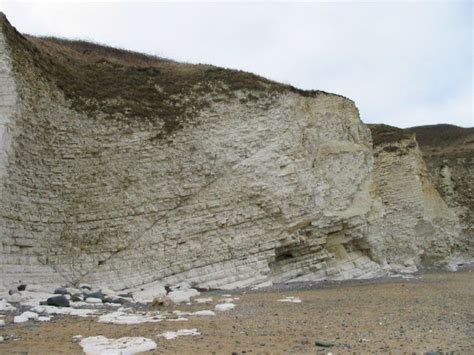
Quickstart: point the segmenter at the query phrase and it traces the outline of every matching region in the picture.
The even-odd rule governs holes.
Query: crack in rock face
[[[334,280],[378,277],[393,273],[415,272],[419,267],[454,267],[473,258],[469,243],[472,221],[466,195],[454,195],[447,168],[438,169],[441,177],[433,184],[436,167],[425,161],[413,133],[391,127],[368,127],[361,122],[355,103],[341,96],[318,91],[303,91],[250,74],[208,66],[184,64],[83,42],[22,36],[0,15],[0,266],[4,286],[19,282],[76,286],[85,282],[115,290],[130,289],[147,302],[159,296],[186,302],[189,289],[263,287],[279,282]],[[460,163],[450,168],[453,176],[464,176]],[[159,294],[145,291],[147,285],[160,290]],[[186,281],[189,288],[174,288]],[[459,178],[460,187],[470,178]]]

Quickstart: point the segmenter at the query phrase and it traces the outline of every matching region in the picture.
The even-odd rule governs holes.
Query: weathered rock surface
[[[0,15],[0,268],[4,284],[21,281],[47,284],[88,283],[117,290],[151,283],[166,286],[186,281],[196,288],[233,288],[274,282],[375,277],[394,271],[413,271],[420,266],[439,266],[450,261],[460,239],[459,215],[441,198],[431,182],[416,142],[412,137],[393,143],[372,145],[371,131],[360,120],[357,109],[351,100],[329,93],[302,91],[249,74],[202,65],[183,64],[91,44],[22,36]]]
[[[369,241],[371,253],[380,264],[389,266],[392,270],[402,272],[415,272],[419,266],[445,266],[456,261],[460,236],[460,227],[458,217],[454,211],[450,209],[432,183],[414,134],[408,131],[382,125],[371,126],[374,140],[374,152],[375,162],[374,167],[373,208],[369,220]]]
[[[431,180],[443,199],[449,207],[459,218],[461,230],[461,237],[457,242],[455,250],[461,251],[466,255],[474,255],[474,128],[464,128],[448,125],[435,125],[433,126],[416,127],[409,129],[416,134],[428,171]]]

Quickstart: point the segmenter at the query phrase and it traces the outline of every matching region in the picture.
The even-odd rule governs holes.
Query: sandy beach
[[[0,347],[0,354],[79,354],[83,349],[71,339],[74,335],[91,336],[101,335],[111,338],[118,338],[126,336],[142,336],[154,340],[158,347],[151,353],[208,354],[266,354],[363,353],[461,353],[466,354],[474,352],[474,270],[470,268],[456,272],[429,272],[420,274],[411,279],[395,278],[391,279],[315,284],[280,285],[268,289],[256,291],[227,292],[235,298],[236,307],[230,311],[218,312],[214,317],[190,317],[185,321],[167,321],[131,325],[99,324],[96,318],[57,317],[49,322],[29,322],[22,324],[9,324],[9,316],[3,318],[8,325],[0,329],[0,335],[10,337]],[[213,297],[214,303],[176,306],[172,310],[191,311],[212,309],[225,292],[202,293],[200,297]],[[160,336],[163,332],[196,328],[201,336],[184,336],[168,340]],[[301,303],[280,301],[289,297],[294,301],[300,299]]]

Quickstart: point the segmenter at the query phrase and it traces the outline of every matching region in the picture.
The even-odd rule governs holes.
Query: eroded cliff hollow
[[[350,99],[319,91],[303,91],[247,73],[202,65],[190,65],[83,42],[22,36],[1,15],[0,20],[0,211],[0,263],[3,284],[19,280],[58,284],[86,281],[118,289],[154,282],[174,284],[184,280],[202,287],[239,287],[283,281],[339,279],[381,276],[393,271],[414,271],[418,266],[447,264],[452,258],[461,228],[458,217],[433,188],[415,139],[411,138],[393,144],[399,151],[376,143],[373,151],[370,130],[360,120],[357,108]]]

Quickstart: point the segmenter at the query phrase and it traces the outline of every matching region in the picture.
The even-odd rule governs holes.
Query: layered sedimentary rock
[[[456,263],[457,252],[463,250],[459,248],[460,234],[459,218],[454,211],[450,209],[432,183],[414,133],[385,125],[371,125],[374,142],[374,180],[373,197],[374,207],[370,222],[370,240],[377,258],[393,270],[405,272],[416,271],[419,266],[441,266],[451,263]]]
[[[415,127],[408,130],[415,133],[426,163],[431,180],[448,206],[459,218],[461,230],[459,240],[456,249],[467,255],[474,255],[474,249],[474,128],[464,128],[448,125],[435,125],[433,126]]]
[[[0,119],[2,136],[0,168],[0,265],[4,284],[21,280],[55,284],[89,282],[118,289],[154,282],[172,285],[184,280],[202,287],[240,287],[284,281],[339,279],[381,276],[393,271],[412,271],[420,265],[440,265],[449,261],[461,229],[457,217],[433,188],[414,139],[396,143],[404,153],[400,155],[382,145],[372,148],[371,131],[361,122],[354,102],[343,97],[318,91],[302,91],[249,74],[202,65],[189,65],[86,43],[21,36],[2,15],[0,41]]]

